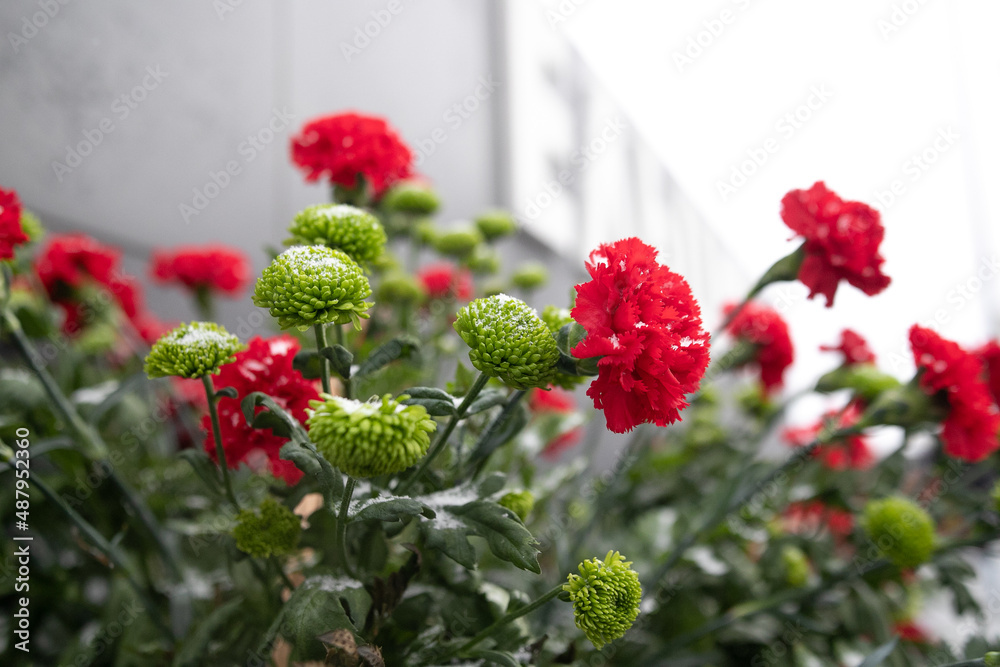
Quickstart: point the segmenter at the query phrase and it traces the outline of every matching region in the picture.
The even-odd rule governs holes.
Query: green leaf
[[[482,479],[478,484],[477,491],[480,498],[485,498],[499,492],[504,486],[506,482],[506,475],[499,472],[493,472]]]
[[[241,403],[241,408],[248,425],[257,428],[267,428],[280,437],[296,437],[304,440],[308,440],[304,429],[299,422],[275,402],[273,398],[262,392],[253,392],[245,397]],[[271,417],[260,417],[268,411],[284,426],[278,427]],[[255,412],[257,407],[265,407],[266,411],[259,413]]]
[[[353,354],[341,345],[333,345],[333,346],[321,349],[320,354],[331,362],[332,370],[338,374],[342,379],[346,380],[351,377],[351,365],[353,362]]]
[[[298,370],[305,379],[319,379],[322,375],[322,358],[316,350],[308,349],[297,353],[293,359],[293,369]]]
[[[219,479],[216,465],[205,452],[199,449],[187,449],[179,452],[179,457],[187,461],[191,466],[197,475],[212,492],[217,494],[219,489]]]
[[[882,664],[889,656],[895,648],[900,638],[894,637],[890,641],[880,646],[861,663],[858,667],[877,667]]]
[[[572,350],[586,338],[586,330],[578,323],[573,321],[560,328],[556,335],[557,346],[560,352],[569,357],[573,358]]]
[[[510,653],[491,650],[476,650],[466,655],[471,658],[485,660],[485,665],[500,665],[503,667],[520,667],[521,663]]]
[[[225,387],[214,392],[217,398],[227,397],[233,399],[238,399],[238,393],[236,388],[232,387]]]
[[[441,389],[430,387],[414,387],[404,391],[400,395],[406,395],[410,397],[399,402],[408,405],[419,405],[425,408],[430,416],[451,416],[457,414],[457,410],[454,397]]]
[[[435,512],[415,499],[402,497],[390,497],[373,498],[358,504],[353,510],[350,521],[366,521],[373,520],[394,522],[403,520],[405,517],[422,515],[428,518],[434,518]]]
[[[174,667],[196,667],[202,664],[204,659],[208,653],[209,644],[219,633],[227,628],[243,610],[245,602],[242,597],[238,597],[213,610],[208,616],[194,625],[194,629],[191,634],[183,643],[173,662]]]
[[[503,391],[494,389],[488,389],[481,392],[479,396],[470,404],[466,412],[466,416],[473,415],[482,412],[505,402],[507,398],[507,393]]]
[[[354,375],[357,377],[369,375],[386,365],[396,360],[408,358],[419,350],[419,342],[411,336],[401,336],[386,343],[375,349],[361,365]]]
[[[486,539],[494,555],[515,565],[520,568],[540,574],[540,568],[537,562],[538,550],[534,547],[537,543],[531,534],[512,511],[491,501],[479,500],[452,510],[474,533]]]
[[[476,373],[469,369],[460,360],[457,364],[455,375],[455,381],[447,383],[447,387],[450,392],[457,396],[464,396],[475,382],[476,377]]]
[[[529,417],[528,412],[521,402],[509,409],[505,409],[496,419],[491,422],[486,431],[481,437],[475,449],[469,457],[469,464],[475,464],[489,457],[494,451],[514,438],[527,425]]]
[[[472,570],[476,568],[476,552],[474,547],[467,539],[468,530],[464,527],[444,528],[437,527],[431,522],[422,522],[421,527],[427,549],[438,550],[467,569]]]
[[[285,604],[281,634],[295,645],[298,653],[320,645],[317,636],[337,629],[345,629],[357,634],[357,624],[362,624],[370,604],[370,599],[361,582],[341,577],[322,575],[309,578],[299,586]]]

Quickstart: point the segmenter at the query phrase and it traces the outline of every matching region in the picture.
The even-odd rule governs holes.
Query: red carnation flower
[[[548,390],[537,389],[533,389],[529,396],[529,406],[531,411],[535,413],[555,413],[562,414],[574,412],[576,404],[572,394],[560,388],[551,385]]]
[[[931,643],[931,640],[925,631],[911,620],[897,621],[893,627],[894,634],[898,635],[902,640],[914,643],[925,644]]]
[[[583,427],[579,426],[560,434],[550,440],[542,450],[541,455],[548,460],[554,460],[559,458],[563,452],[577,444],[582,438],[584,432]]]
[[[999,447],[1000,415],[983,377],[983,366],[977,358],[954,342],[944,339],[930,329],[915,325],[910,329],[909,338],[916,365],[922,371],[919,382],[924,391],[931,395],[944,395],[949,407],[949,413],[943,422],[942,438],[948,455],[973,463],[983,460]]]
[[[869,347],[867,342],[861,335],[850,329],[844,328],[841,333],[841,340],[839,344],[835,346],[830,346],[826,345],[820,346],[820,351],[839,352],[843,355],[843,364],[849,366],[859,364],[874,363],[876,359],[874,352]]]
[[[412,154],[408,147],[382,118],[351,113],[342,113],[314,119],[306,124],[298,135],[292,138],[292,158],[294,163],[306,172],[306,181],[313,182],[325,177],[332,184],[353,188],[357,185],[358,176],[363,176],[371,185],[374,194],[377,198],[396,181],[410,177],[413,173],[411,168]]]
[[[848,511],[829,506],[820,501],[800,501],[789,504],[782,516],[785,530],[796,534],[809,533],[815,533],[824,528],[836,537],[841,539],[846,537],[852,532],[854,525],[853,515]]]
[[[842,278],[869,295],[876,295],[889,285],[891,279],[882,273],[881,267],[884,260],[879,253],[879,247],[884,235],[879,212],[862,202],[844,201],[821,182],[817,182],[808,190],[792,190],[782,200],[781,217],[787,226],[804,238],[805,257],[799,269],[798,279],[810,289],[810,298],[822,293],[826,298],[828,307],[832,306],[839,282]]]
[[[814,456],[819,457],[825,466],[831,470],[864,469],[871,467],[875,460],[866,437],[860,434],[848,436],[835,442],[822,445],[814,450]],[[857,423],[862,414],[861,406],[853,402],[845,411],[829,411],[816,424],[806,427],[788,428],[783,431],[783,437],[791,446],[802,447],[811,444],[831,421],[836,421],[836,428],[845,428]]]
[[[171,251],[156,251],[153,256],[151,272],[154,278],[162,283],[177,283],[193,291],[202,290],[210,290],[235,295],[242,291],[250,282],[250,265],[245,255],[239,250],[221,245],[208,245],[204,246],[188,246],[177,248]]]
[[[471,297],[473,287],[470,273],[464,269],[460,269],[449,263],[443,262],[426,265],[417,272],[416,277],[423,286],[429,297],[433,299],[439,299],[452,297],[461,300],[465,300]]]
[[[738,340],[752,344],[756,348],[753,362],[759,365],[764,392],[770,394],[773,390],[782,388],[784,371],[794,362],[794,350],[787,324],[778,312],[766,306],[750,301],[740,310],[727,327],[727,332]],[[735,307],[731,305],[725,308],[725,316],[729,315]]]
[[[222,366],[214,381],[216,387],[235,387],[238,398],[222,397],[218,404],[220,427],[227,464],[231,468],[237,468],[243,462],[255,470],[267,470],[274,476],[285,480],[287,484],[294,485],[301,479],[302,473],[292,462],[280,459],[279,450],[288,440],[274,435],[268,430],[253,429],[247,425],[241,409],[241,400],[254,391],[263,391],[273,397],[277,404],[299,421],[305,421],[309,401],[318,399],[319,391],[291,366],[300,345],[290,336],[283,335],[267,339],[256,337],[250,340],[246,349],[236,354],[236,361]],[[201,425],[206,434],[205,451],[216,460],[215,443],[209,415],[204,415]]]
[[[15,246],[26,242],[30,239],[24,232],[21,226],[22,207],[16,191],[0,189],[0,260],[13,259]]]
[[[1000,345],[995,341],[991,341],[973,352],[980,361],[984,368],[987,385],[993,397],[995,403],[1000,404]]]
[[[636,238],[629,238],[610,244],[604,244],[590,254],[587,267],[592,279],[576,287],[577,300],[571,316],[587,331],[586,338],[571,351],[577,358],[602,357],[598,363],[598,375],[586,393],[598,408],[604,410],[609,430],[619,433],[627,432],[639,424],[651,422],[661,426],[678,421],[680,411],[688,406],[684,396],[697,390],[709,360],[709,335],[703,330],[699,307],[685,279],[656,261],[657,250]]]
[[[82,234],[53,235],[36,258],[36,270],[43,285],[50,296],[55,300],[83,285],[85,281],[91,280],[103,286],[109,285],[118,268],[121,254],[119,250],[99,243],[94,239]]]

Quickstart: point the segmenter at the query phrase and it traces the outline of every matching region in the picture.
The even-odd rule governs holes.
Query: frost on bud
[[[584,561],[578,566],[579,574],[569,574],[567,583],[562,586],[573,605],[574,616],[577,627],[584,632],[597,649],[622,636],[629,630],[638,615],[642,592],[637,574],[617,551],[609,551],[603,561],[597,558]]]
[[[400,213],[423,215],[429,215],[435,212],[440,206],[440,201],[436,193],[431,188],[424,184],[416,181],[404,181],[393,186],[381,199],[381,205],[386,211]]]
[[[410,275],[400,271],[394,271],[383,278],[378,286],[378,297],[380,302],[396,305],[407,306],[422,301],[426,296],[426,291],[421,284]]]
[[[371,262],[378,258],[387,242],[386,234],[377,218],[363,209],[344,204],[313,205],[296,214],[289,228],[290,238],[285,241],[285,245],[323,245],[343,251],[355,261],[361,263]]]
[[[513,217],[507,212],[502,210],[492,210],[479,215],[475,220],[475,224],[478,230],[487,241],[491,241],[514,234],[517,229],[517,224]]]
[[[543,286],[548,280],[548,271],[544,265],[537,263],[528,263],[519,267],[511,277],[512,284],[516,287],[525,290],[533,290]]]
[[[258,558],[266,558],[272,555],[287,555],[293,552],[298,544],[301,528],[301,519],[284,505],[269,496],[263,502],[258,510],[244,509],[239,512],[236,518],[237,525],[233,529],[232,533],[238,548],[245,553]]]
[[[373,305],[364,300],[372,294],[369,282],[358,265],[345,252],[321,246],[293,246],[273,260],[257,281],[252,299],[256,306],[267,308],[283,329],[294,327],[304,330],[316,324],[342,324],[350,322],[360,330],[360,319],[369,317],[366,311]]]
[[[208,322],[193,322],[178,327],[165,334],[154,344],[145,359],[144,370],[148,377],[153,378],[172,376],[187,378],[198,378],[206,375],[218,373],[220,366],[235,360],[235,353],[244,348],[237,337],[229,333],[221,326]]]
[[[510,492],[501,497],[499,501],[500,505],[511,510],[524,522],[534,507],[534,496],[529,490],[524,490],[519,492]]]
[[[470,255],[483,240],[482,236],[476,229],[459,229],[440,233],[432,241],[435,250],[439,253],[461,259]]]
[[[554,338],[546,325],[530,307],[521,300],[502,294],[474,301],[459,311],[453,327],[470,349],[469,357],[474,367],[492,377],[496,377],[509,386],[518,389],[545,387],[551,383],[559,357],[558,349]]]
[[[930,558],[935,546],[934,523],[928,513],[911,501],[900,496],[869,501],[864,511],[863,525],[874,545],[895,565],[901,569],[915,568]]]
[[[436,430],[437,425],[422,406],[401,404],[387,394],[378,401],[364,402],[323,394],[323,401],[311,401],[307,422],[309,436],[321,454],[333,465],[352,477],[364,478],[400,472],[413,465],[425,455],[430,445],[430,434]]]

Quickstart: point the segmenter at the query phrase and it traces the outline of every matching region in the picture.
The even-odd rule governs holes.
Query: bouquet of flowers
[[[1000,665],[996,637],[981,636],[978,621],[996,611],[971,591],[970,557],[1000,540],[1000,493],[996,470],[1000,413],[1000,345],[968,350],[917,324],[908,333],[917,375],[900,379],[881,371],[862,334],[847,328],[827,348],[842,360],[810,389],[840,406],[806,427],[784,425],[783,379],[796,355],[788,324],[766,301],[768,285],[797,279],[831,308],[842,280],[874,297],[890,284],[879,249],[885,231],[874,208],[841,198],[822,183],[784,196],[780,218],[802,241],[726,311],[720,331],[710,335],[689,284],[637,237],[610,241],[589,253],[588,276],[567,303],[528,305],[547,278],[545,267],[525,263],[501,280],[498,246],[520,231],[509,213],[489,210],[464,227],[442,229],[433,221],[439,197],[413,170],[411,151],[384,119],[345,112],[311,121],[292,140],[292,159],[310,181],[329,182],[334,200],[296,213],[285,246],[255,278],[241,252],[218,244],[161,250],[152,257],[151,276],[188,291],[202,320],[164,324],[146,306],[137,280],[121,271],[120,251],[83,235],[49,235],[10,190],[0,190],[0,346],[0,441],[3,526],[15,546],[2,553],[3,663],[133,665],[541,666],[556,665]],[[971,639],[961,648],[944,642],[918,621],[923,599],[944,591]],[[212,320],[214,299],[246,294],[257,309],[231,333]],[[589,464],[603,443],[594,410],[610,432],[631,434],[611,468]],[[900,434],[892,452],[879,456],[869,441],[874,430]],[[780,458],[762,456],[763,444],[779,437],[790,447]],[[934,442],[925,454],[911,455],[920,438]]]

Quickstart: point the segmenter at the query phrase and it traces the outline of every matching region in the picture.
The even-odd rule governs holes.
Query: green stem
[[[398,496],[405,493],[425,472],[433,461],[445,447],[448,439],[458,423],[465,415],[469,406],[489,381],[489,375],[481,372],[457,409],[455,414],[453,414],[445,428],[440,434],[428,453],[420,463],[416,471],[399,485],[395,491]]]
[[[200,320],[208,322],[214,320],[214,307],[211,290],[206,286],[203,285],[195,288],[194,293],[196,307]]]
[[[335,325],[337,344],[342,347],[345,347],[344,342],[345,338],[344,334],[343,325]],[[349,377],[345,378],[342,378],[344,389],[344,396],[349,399],[352,398],[352,390],[351,381]]]
[[[475,466],[471,475],[471,479],[476,479],[482,472],[489,458],[495,452],[496,447],[487,451],[480,451],[480,446],[497,432],[510,416],[527,394],[527,390],[517,390],[507,399],[502,410],[490,423],[478,440],[469,461],[469,466]]]
[[[109,542],[99,533],[97,529],[60,498],[58,494],[37,476],[33,476],[31,481],[49,501],[53,502],[79,529],[104,556],[124,573],[129,583],[143,602],[154,624],[164,635],[172,643],[175,637],[164,621],[156,604],[148,590],[141,586],[126,561],[124,556],[115,545]]]
[[[206,392],[211,420],[218,464],[221,470],[224,489],[226,496],[237,511],[241,509],[232,488],[221,434],[221,430],[217,408],[217,396],[210,375],[206,374],[201,377]]]
[[[560,594],[563,589],[563,584],[559,584],[529,604],[518,608],[508,613],[500,619],[485,629],[461,646],[448,652],[443,659],[447,659],[469,650],[498,631],[511,622],[529,613],[542,606]]]
[[[335,536],[335,551],[345,572],[350,576],[354,578],[354,574],[349,564],[346,548],[346,530],[349,517],[349,510],[350,504],[356,485],[356,481],[354,477],[347,475],[347,482],[342,496],[339,513],[337,517],[337,522]]]
[[[316,340],[317,351],[320,355],[321,369],[321,380],[323,393],[330,394],[331,390],[330,371],[329,360],[322,356],[322,350],[328,347],[327,339],[324,324],[315,324],[314,328]]]

